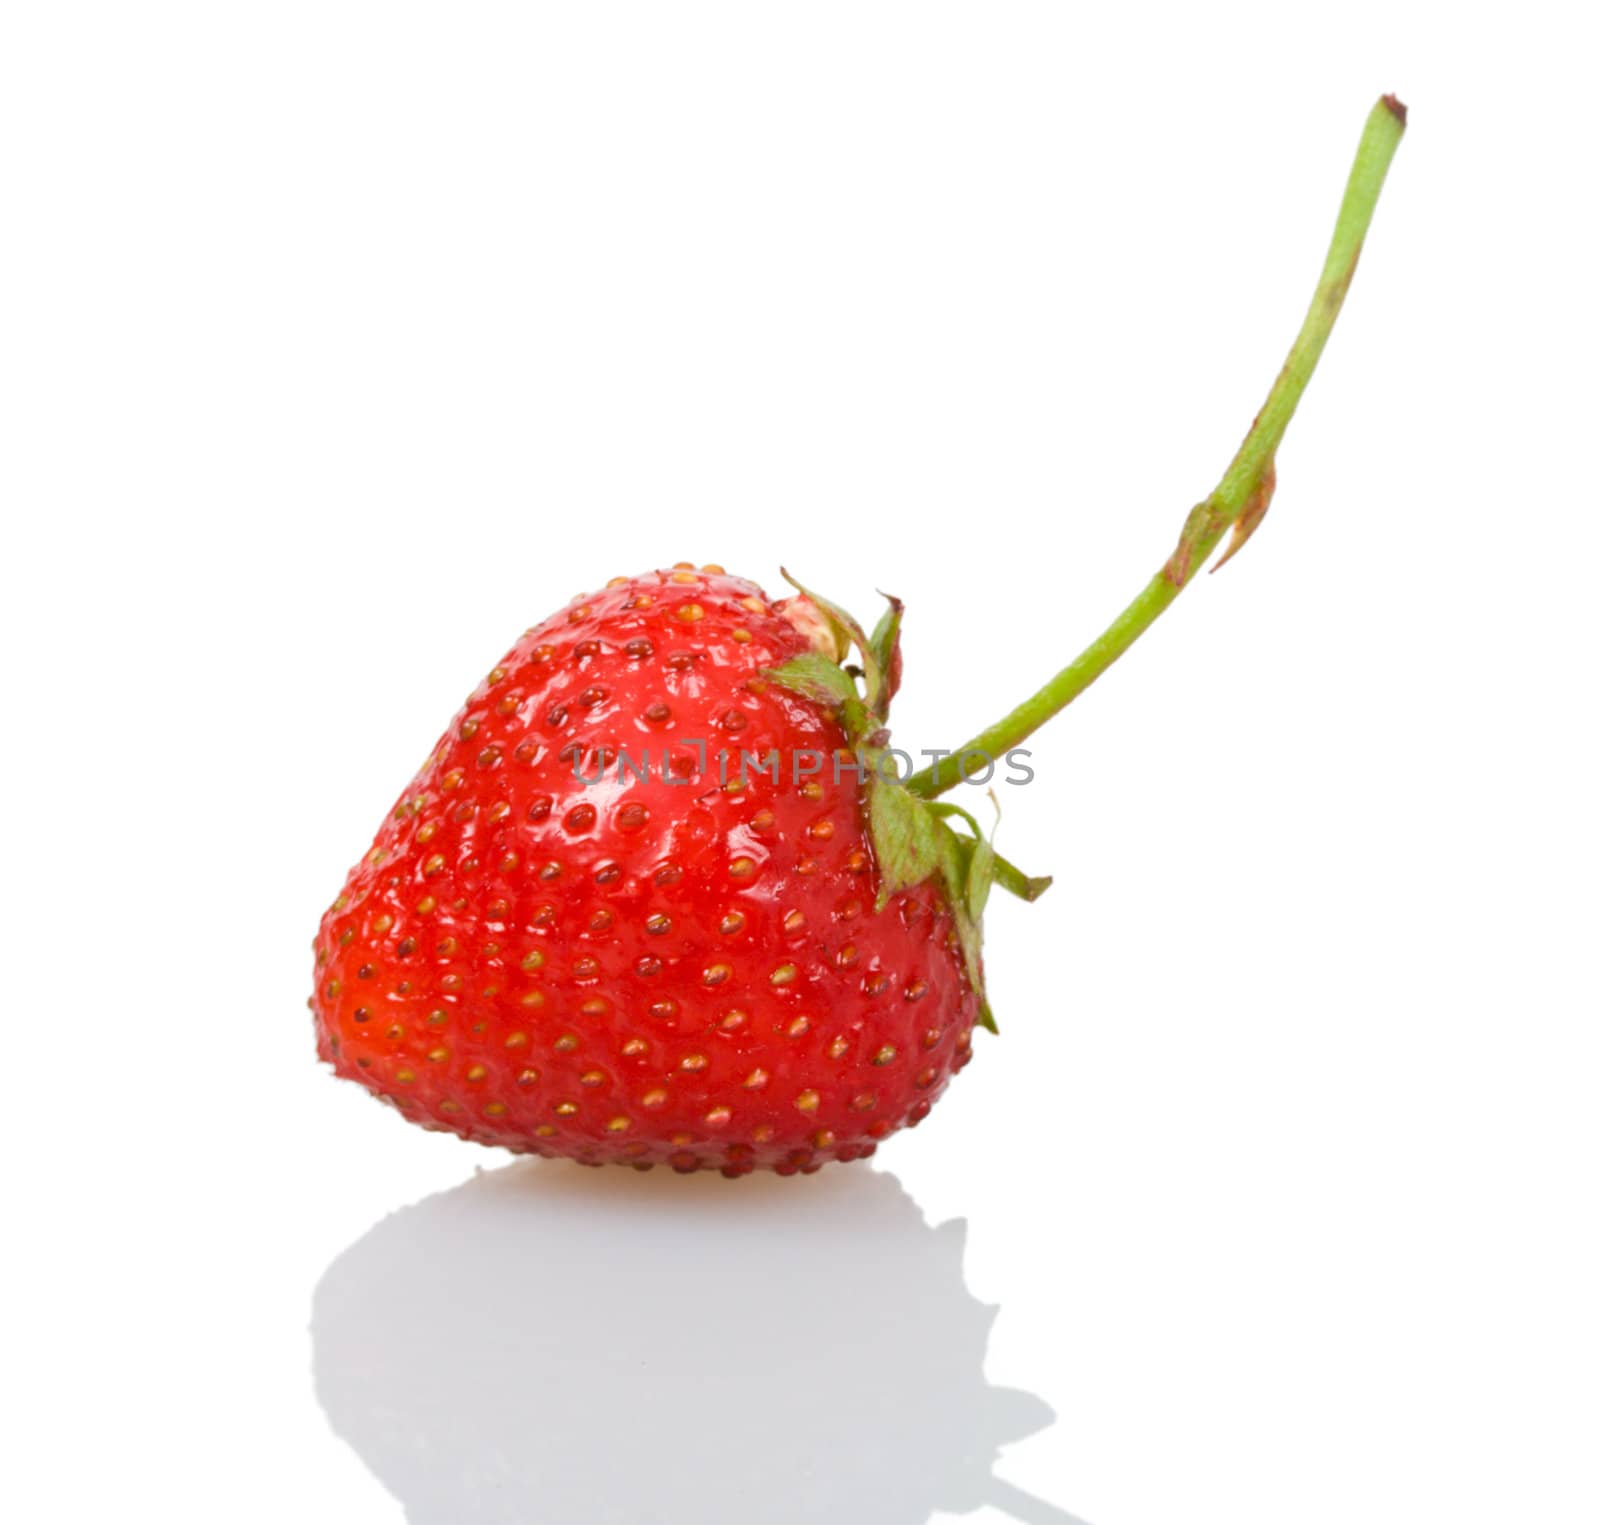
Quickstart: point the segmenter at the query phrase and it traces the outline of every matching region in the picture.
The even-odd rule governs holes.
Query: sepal
[[[814,631],[816,648],[765,672],[771,680],[835,713],[867,781],[866,805],[869,833],[880,876],[876,909],[881,912],[893,896],[939,876],[968,978],[979,1002],[980,1022],[992,1031],[998,1030],[987,998],[982,959],[982,917],[995,884],[1024,899],[1035,900],[1051,882],[1048,877],[1031,878],[995,852],[992,841],[969,812],[947,801],[929,801],[905,788],[895,770],[886,727],[889,705],[899,686],[901,671],[899,639],[904,607],[899,599],[886,595],[888,606],[870,636],[848,612],[783,573],[805,602],[803,627]],[[853,647],[860,664],[849,661]]]

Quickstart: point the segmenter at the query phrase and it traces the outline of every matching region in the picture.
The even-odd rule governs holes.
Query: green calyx
[[[770,679],[833,713],[844,730],[866,784],[868,825],[881,879],[876,909],[881,912],[894,895],[938,877],[952,914],[970,982],[979,998],[981,1022],[992,1031],[998,1031],[986,994],[981,953],[981,918],[993,885],[1031,902],[1052,883],[1049,877],[1030,877],[996,854],[992,842],[969,812],[946,802],[925,800],[906,788],[887,745],[889,705],[898,687],[901,665],[899,638],[904,605],[887,594],[888,607],[870,636],[852,615],[794,580],[785,570],[783,575],[816,610],[841,661],[815,649],[765,672]],[[853,649],[859,660],[847,662]]]

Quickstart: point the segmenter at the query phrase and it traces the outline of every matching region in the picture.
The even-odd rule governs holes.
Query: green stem
[[[1005,717],[906,782],[908,788],[925,797],[934,797],[961,781],[962,754],[980,754],[969,766],[979,770],[982,758],[998,759],[1062,710],[1112,665],[1175,599],[1231,530],[1233,537],[1224,562],[1248,540],[1268,508],[1275,485],[1275,454],[1342,307],[1391,160],[1405,128],[1406,108],[1392,95],[1383,97],[1369,114],[1351,171],[1320,280],[1300,330],[1265,403],[1215,490],[1189,514],[1177,547],[1161,570],[1096,640],[1040,690]]]

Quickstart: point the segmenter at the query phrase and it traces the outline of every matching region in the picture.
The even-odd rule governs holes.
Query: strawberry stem
[[[1406,108],[1391,94],[1380,99],[1368,117],[1346,187],[1322,274],[1299,332],[1261,410],[1218,485],[1189,515],[1175,551],[1161,570],[1096,640],[1034,695],[996,723],[906,782],[908,788],[925,798],[937,796],[961,781],[963,753],[997,760],[1069,704],[1115,662],[1176,598],[1231,530],[1232,538],[1223,563],[1246,542],[1265,514],[1274,488],[1276,452],[1342,307],[1389,166],[1405,128]]]

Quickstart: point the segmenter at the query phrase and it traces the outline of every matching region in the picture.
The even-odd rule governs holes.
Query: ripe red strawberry
[[[773,605],[756,585],[709,568],[682,567],[615,582],[528,632],[473,693],[324,918],[316,945],[318,1050],[342,1075],[359,1080],[415,1121],[488,1144],[579,1159],[790,1171],[869,1154],[892,1130],[919,1121],[968,1057],[980,1007],[945,884],[930,878],[879,900],[883,884],[847,731],[825,705],[776,683],[768,672],[830,640],[826,615],[804,599]]]
[[[992,882],[1032,899],[1044,887],[997,858],[971,816],[934,798],[962,779],[964,757],[998,758],[1072,700],[1126,651],[1228,537],[1227,560],[1259,527],[1273,496],[1276,451],[1340,309],[1390,160],[1404,130],[1405,107],[1386,95],[1369,115],[1318,289],[1286,363],[1221,483],[1189,516],[1173,555],[1106,632],[1032,698],[932,767],[901,781],[888,763],[886,719],[901,673],[896,600],[870,637],[842,611],[809,593],[775,605],[753,584],[690,565],[614,582],[528,633],[474,692],[321,922],[314,1007],[321,1056],[423,1125],[526,1152],[741,1174],[761,1165],[788,1172],[870,1154],[880,1138],[921,1120],[970,1053],[974,1025],[992,1025],[983,989],[979,923]]]

